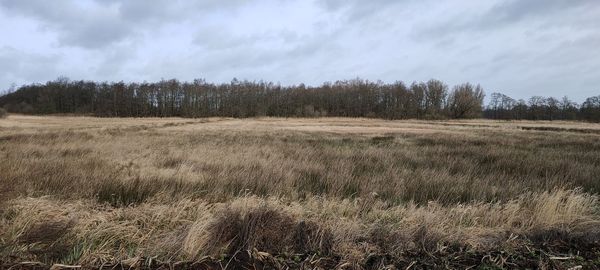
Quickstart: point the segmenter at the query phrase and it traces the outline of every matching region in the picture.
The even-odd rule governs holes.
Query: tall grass
[[[402,262],[407,254],[423,252],[447,252],[450,248],[480,252],[556,241],[589,244],[600,240],[597,194],[600,190],[600,141],[596,133],[560,131],[562,124],[571,128],[575,123],[559,123],[553,131],[523,130],[516,128],[524,123],[480,122],[415,122],[347,120],[294,120],[272,119],[224,120],[211,119],[172,124],[165,120],[141,120],[103,119],[43,118],[11,116],[0,128],[0,256],[16,255],[26,258],[51,262],[96,263],[139,256],[157,256],[165,260],[190,260],[254,249],[275,254],[319,254],[357,263],[373,259],[368,255],[381,254]]]
[[[281,196],[294,200],[313,195],[327,196],[341,199],[363,197],[375,192],[381,200],[394,204],[405,202],[425,203],[435,201],[444,204],[463,203],[475,201],[506,201],[517,197],[525,192],[580,188],[587,192],[596,193],[600,191],[600,142],[594,134],[552,133],[481,131],[475,130],[457,134],[389,134],[383,139],[376,137],[281,132],[261,133],[205,131],[199,134],[183,132],[124,132],[114,135],[107,135],[99,132],[55,133],[6,137],[2,141],[3,154],[0,158],[0,180],[3,186],[13,190],[12,194],[21,196],[50,195],[75,199],[95,198],[101,201],[124,205],[141,202],[159,191],[171,192],[174,197],[192,195],[213,200],[222,200],[246,193]]]
[[[80,263],[92,263],[102,260],[126,259],[130,257],[156,255],[173,260],[193,260],[208,255],[216,256],[255,249],[275,254],[319,254],[323,256],[336,254],[349,261],[362,262],[372,253],[388,254],[399,258],[408,252],[428,251],[434,253],[458,246],[470,251],[493,250],[512,245],[518,247],[520,241],[570,241],[576,243],[593,243],[600,238],[600,231],[594,229],[600,225],[597,215],[598,197],[579,192],[556,190],[552,192],[531,193],[505,203],[475,203],[446,206],[434,203],[423,206],[410,203],[391,207],[379,201],[341,200],[312,197],[299,202],[290,203],[277,198],[261,198],[254,196],[239,197],[224,203],[212,204],[202,200],[183,199],[169,202],[150,201],[126,208],[103,207],[92,201],[66,201],[47,198],[25,198],[14,200],[6,207],[1,219],[3,246],[0,254],[33,256],[51,261],[75,260]],[[537,239],[548,231],[559,231],[563,234],[547,234],[554,239]]]

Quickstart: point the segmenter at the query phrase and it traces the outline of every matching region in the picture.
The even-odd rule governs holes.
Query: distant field
[[[235,268],[248,264],[296,268],[379,269],[395,265],[398,269],[463,268],[470,267],[539,268],[600,267],[600,124],[573,122],[465,120],[439,121],[393,121],[359,118],[200,118],[112,118],[31,116],[12,115],[0,121],[0,266],[28,261],[99,266],[163,265],[200,263],[217,268]]]

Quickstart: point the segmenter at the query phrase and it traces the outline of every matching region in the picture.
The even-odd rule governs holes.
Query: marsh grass
[[[199,259],[207,254],[216,257],[252,249],[293,257],[302,254],[318,254],[357,263],[372,260],[374,253],[401,262],[407,254],[425,252],[510,250],[528,244],[540,246],[555,241],[585,246],[600,242],[598,193],[600,189],[600,139],[594,132],[569,132],[574,123],[560,123],[550,129],[521,130],[523,123],[485,122],[434,122],[366,121],[362,119],[296,120],[268,119],[203,119],[196,121],[162,120],[82,119],[42,118],[11,116],[0,123],[0,139],[0,256],[16,255],[24,258],[53,262],[94,264],[140,256],[156,256],[170,261]],[[576,128],[596,130],[594,125]]]

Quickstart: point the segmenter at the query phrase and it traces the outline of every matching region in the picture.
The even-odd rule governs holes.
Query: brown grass
[[[594,254],[590,247],[600,242],[598,197],[600,168],[600,126],[573,122],[428,121],[396,121],[332,118],[310,119],[103,119],[83,117],[40,117],[12,115],[0,121],[0,255],[47,262],[99,264],[143,256],[157,258],[163,261],[196,260],[208,255],[217,259],[253,250],[270,253],[295,262],[324,257],[359,268],[376,268],[391,264],[407,267],[417,258],[477,257],[480,264],[504,266],[490,254],[521,253],[526,246],[545,251],[547,256],[534,263],[534,267],[552,267],[551,252],[563,254]],[[474,262],[461,258],[461,265]]]

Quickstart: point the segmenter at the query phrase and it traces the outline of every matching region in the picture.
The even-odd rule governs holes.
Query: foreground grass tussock
[[[600,140],[595,132],[573,132],[569,129],[596,130],[600,128],[592,124],[557,123],[550,129],[540,129],[550,124],[541,122],[437,122],[330,119],[311,120],[255,119],[240,120],[224,119],[116,119],[29,117],[11,115],[0,123],[0,252],[1,262],[18,261],[95,265],[109,264],[138,258],[152,258],[160,262],[198,261],[207,256],[224,268],[235,266],[235,261],[262,260],[278,266],[318,268],[348,267],[370,269],[394,266],[424,268],[481,266],[546,268],[558,268],[582,265],[598,267],[600,236],[599,204],[597,195],[600,190]],[[522,130],[537,125],[539,129]]]
[[[210,204],[202,200],[184,200],[169,202],[152,201],[135,206],[115,209],[90,201],[69,202],[45,198],[25,198],[12,201],[5,209],[2,215],[3,239],[5,243],[2,254],[18,254],[24,258],[73,263],[97,264],[151,254],[174,260],[193,260],[208,256],[216,257],[252,249],[287,256],[317,254],[321,256],[335,256],[358,265],[374,254],[385,254],[398,261],[409,260],[409,255],[415,252],[443,253],[449,249],[488,251],[506,248],[517,248],[523,241],[533,246],[558,242],[568,242],[578,245],[596,245],[600,239],[600,223],[596,217],[597,197],[577,192],[558,190],[551,192],[524,196],[506,203],[477,203],[451,206],[444,206],[434,203],[424,206],[410,204],[389,207],[379,202],[367,202],[359,200],[332,200],[312,198],[299,202],[286,202],[276,198],[240,197],[226,203]]]

